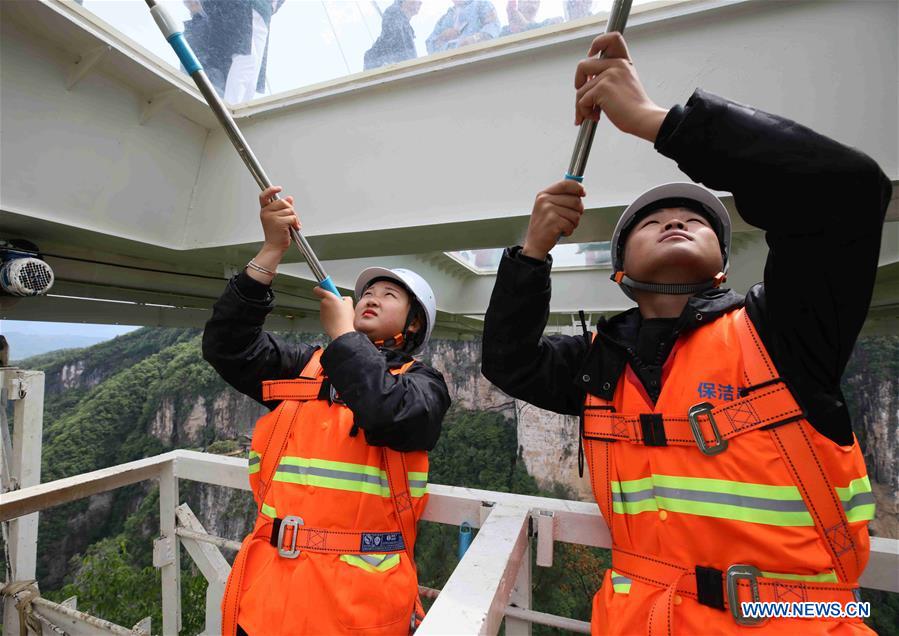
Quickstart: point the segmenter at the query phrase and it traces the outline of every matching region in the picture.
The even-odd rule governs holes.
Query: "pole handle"
[[[568,169],[564,179],[582,182],[597,126],[597,122],[591,119],[583,122],[580,127]],[[615,0],[610,13],[605,33],[618,32],[623,35],[633,0]],[[601,58],[605,57],[604,53]]]
[[[341,294],[336,286],[333,282],[330,276],[326,276],[323,280],[319,281],[319,287],[325,290],[330,292],[339,298],[342,298]]]

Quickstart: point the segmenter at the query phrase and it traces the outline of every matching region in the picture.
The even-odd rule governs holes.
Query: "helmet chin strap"
[[[630,289],[654,293],[672,295],[695,294],[699,292],[718,287],[726,280],[726,276],[723,272],[719,272],[713,279],[706,281],[695,283],[653,283],[637,281],[627,276],[622,270],[612,275],[611,279],[621,285],[629,287]]]
[[[385,339],[376,340],[372,341],[374,345],[379,348],[401,348],[405,341],[403,333],[396,333],[393,337]]]
[[[409,329],[415,317],[414,307],[410,307],[402,332],[396,334],[392,337],[386,339],[373,341],[376,347],[381,348],[394,348],[402,350],[406,349],[406,345],[410,343],[414,340],[415,333],[410,333]]]

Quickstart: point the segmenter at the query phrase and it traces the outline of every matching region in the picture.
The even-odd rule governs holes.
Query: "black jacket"
[[[443,417],[451,402],[442,374],[417,360],[403,375],[393,375],[387,370],[399,367],[412,359],[405,354],[386,349],[378,349],[364,334],[352,332],[335,339],[322,354],[321,364],[330,382],[353,413],[355,424],[364,432],[367,443],[374,446],[387,446],[397,451],[431,450],[437,444]],[[206,325],[203,336],[203,356],[231,386],[273,410],[278,402],[263,402],[261,390],[261,381],[296,378],[317,348],[306,344],[292,344],[262,329],[265,318],[274,307],[274,295],[270,288],[241,273],[231,279],[213,309],[213,315]]]
[[[676,323],[673,338],[744,304],[776,366],[808,412],[810,423],[820,432],[842,445],[851,442],[851,425],[840,387],[841,376],[867,313],[875,279],[883,223],[891,192],[890,182],[872,159],[798,124],[697,90],[684,107],[675,106],[664,121],[655,144],[657,151],[674,160],[689,177],[713,189],[732,192],[743,220],[765,231],[769,250],[762,283],[755,285],[744,298],[732,291],[713,290],[691,297]],[[482,358],[482,374],[507,394],[548,410],[571,415],[580,414],[586,391],[610,400],[626,363],[641,364],[633,353],[641,319],[637,308],[599,322],[594,347],[583,337],[543,334],[549,312],[551,256],[544,262],[522,256],[516,246],[504,254],[485,319]],[[644,384],[662,380],[634,368]]]

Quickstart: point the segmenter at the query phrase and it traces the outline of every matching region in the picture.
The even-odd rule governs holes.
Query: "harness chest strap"
[[[781,379],[775,379],[769,384],[762,383],[753,387],[742,397],[726,404],[714,408],[710,405],[697,405],[688,416],[679,417],[654,413],[634,415],[617,414],[603,400],[588,394],[584,412],[584,438],[608,441],[622,441],[649,446],[664,446],[673,445],[690,446],[698,444],[697,433],[701,436],[702,446],[713,449],[723,441],[768,426],[801,419],[806,414],[796,402],[786,384]]]

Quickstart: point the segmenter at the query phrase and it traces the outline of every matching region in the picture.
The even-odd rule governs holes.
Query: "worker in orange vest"
[[[272,278],[290,242],[289,227],[300,228],[291,197],[271,199],[281,188],[273,187],[260,194],[261,218],[266,240],[259,254],[229,284],[215,306],[203,336],[203,355],[231,386],[273,409],[255,425],[248,464],[249,478],[258,511],[256,522],[234,561],[223,600],[223,634],[256,636],[349,633],[372,636],[407,636],[423,618],[413,554],[417,524],[427,502],[428,452],[435,446],[450,399],[442,374],[413,357],[427,344],[436,320],[436,301],[431,287],[420,275],[405,269],[368,268],[359,275],[355,287],[356,303],[316,287],[322,324],[332,342],[325,348],[293,343],[261,330],[265,317],[273,308]]]
[[[694,183],[664,184],[641,195],[622,213],[610,244],[612,278],[638,307],[598,323],[591,336],[543,335],[549,311],[551,254],[559,236],[571,236],[583,213],[584,187],[572,180],[555,183],[537,196],[524,244],[505,251],[485,320],[482,373],[506,393],[545,409],[581,416],[581,471],[585,453],[594,494],[612,538],[612,565],[593,601],[592,631],[596,634],[730,634],[765,622],[767,634],[869,632],[860,618],[839,615],[858,609],[858,579],[869,557],[868,521],[874,516],[874,498],[838,383],[870,304],[890,183],[872,159],[789,120],[697,90],[685,105],[663,110],[645,94],[621,34],[600,35],[576,71],[576,124],[596,116],[596,106],[618,129],[650,142],[695,181],[731,193],[744,221],[765,231],[770,248],[763,281],[743,296],[722,287],[734,251],[728,211],[715,194]],[[830,616],[813,620],[796,615],[766,619],[754,615],[749,602],[830,602]]]

